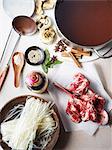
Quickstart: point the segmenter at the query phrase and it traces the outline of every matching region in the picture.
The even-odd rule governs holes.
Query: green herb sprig
[[[48,49],[45,49],[45,57],[46,55],[44,63],[42,64],[42,68],[46,74],[47,72],[48,74],[48,69],[51,68],[53,68],[55,65],[60,64],[63,62],[59,60],[58,61],[57,56],[50,57],[50,53],[49,53]]]

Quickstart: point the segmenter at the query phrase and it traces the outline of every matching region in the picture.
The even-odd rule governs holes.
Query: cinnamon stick
[[[91,56],[91,51],[86,51],[74,49],[72,47],[71,51],[72,53],[81,55],[86,56]]]
[[[68,52],[64,51],[65,52],[61,52],[61,56],[64,57],[70,57],[70,54]],[[82,58],[83,55],[76,53],[78,54],[74,54],[74,53],[72,54],[78,59]]]
[[[83,66],[81,64],[73,54],[71,51],[69,53],[74,62],[77,66],[81,68]]]
[[[64,57],[69,57],[71,56],[67,53],[69,52],[64,52],[66,51],[62,52],[61,51],[61,55]]]

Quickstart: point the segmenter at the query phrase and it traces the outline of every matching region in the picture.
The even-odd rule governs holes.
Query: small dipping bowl
[[[45,54],[43,50],[43,49],[40,48],[36,46],[32,46],[28,48],[25,53],[25,58],[27,63],[31,65],[38,65],[42,64],[45,58]]]
[[[48,86],[48,80],[46,76],[42,73],[40,72],[33,71],[29,73],[26,77],[26,78],[25,82],[29,90],[30,90],[36,93],[40,94],[45,92]]]

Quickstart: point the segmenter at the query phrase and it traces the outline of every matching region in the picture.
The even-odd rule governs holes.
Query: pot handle
[[[93,48],[91,48],[93,52],[94,51],[98,57],[104,59],[112,57],[112,53],[110,55],[106,56],[106,54],[107,54],[111,51],[112,51],[112,48],[111,48],[106,52],[102,55],[95,49]]]

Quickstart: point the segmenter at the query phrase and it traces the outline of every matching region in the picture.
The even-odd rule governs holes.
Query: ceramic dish
[[[8,16],[12,18],[12,19],[16,17],[16,16],[23,15],[30,16],[28,17],[32,16],[33,13],[35,8],[35,4],[34,0],[24,0],[26,1],[22,0],[16,0],[18,1],[12,0],[3,0],[3,7],[5,11],[8,15]]]

